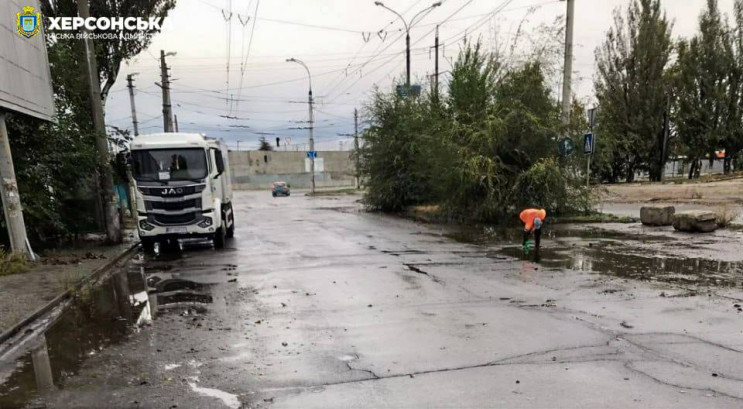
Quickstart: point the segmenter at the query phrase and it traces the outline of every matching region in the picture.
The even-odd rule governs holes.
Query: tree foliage
[[[552,213],[589,211],[588,191],[578,189],[576,176],[556,159],[556,144],[560,127],[559,110],[556,100],[550,95],[541,63],[535,59],[518,65],[505,64],[495,55],[483,51],[480,44],[465,43],[453,68],[447,95],[442,101],[428,94],[413,98],[378,91],[366,109],[372,126],[363,134],[365,142],[361,152],[362,168],[368,189],[366,199],[370,207],[388,211],[402,209],[409,205],[434,202],[442,204],[449,214],[458,218],[494,221],[512,216],[519,206],[542,206]]]
[[[719,7],[717,0],[706,0],[704,9],[699,18],[698,32],[690,38],[671,42],[671,27],[661,10],[661,0],[632,0],[625,13],[616,10],[614,26],[608,31],[605,43],[596,52],[598,72],[595,80],[596,96],[599,101],[599,146],[594,168],[605,181],[616,182],[622,173],[629,182],[637,171],[647,171],[651,180],[659,180],[670,152],[684,156],[690,164],[689,177],[698,176],[703,158],[713,162],[719,151],[724,150],[724,172],[730,172],[743,148],[743,7],[743,0],[735,0],[731,25]]]
[[[611,147],[611,154],[605,158],[606,163],[620,166],[628,182],[632,181],[637,170],[649,171],[651,180],[659,180],[667,158],[663,129],[664,118],[669,106],[670,81],[666,72],[672,52],[671,25],[661,10],[660,0],[632,0],[624,14],[619,9],[615,10],[613,27],[609,29],[604,44],[596,51],[597,73],[595,81],[596,96],[600,107],[601,138],[607,141],[603,148]]]
[[[743,65],[741,52],[743,21],[741,10],[743,2],[736,0],[735,9],[736,28],[731,29],[720,11],[716,0],[708,0],[706,8],[699,19],[699,32],[689,40],[680,41],[678,47],[678,61],[674,71],[678,97],[676,101],[676,126],[686,154],[694,165],[689,175],[694,176],[694,171],[698,171],[698,164],[703,157],[714,158],[716,149],[726,149],[725,170],[730,171],[731,159],[738,155],[743,147],[742,113],[740,105],[743,80]]]

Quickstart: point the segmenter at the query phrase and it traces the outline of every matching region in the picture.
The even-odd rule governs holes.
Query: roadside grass
[[[667,177],[663,183],[684,184],[695,184],[712,182],[729,180],[743,178],[743,172],[737,171],[726,175],[721,173],[703,175],[698,178],[694,179],[689,179],[685,176],[679,177]],[[659,183],[657,182],[640,182],[643,183]]]
[[[634,223],[639,222],[639,218],[627,216],[618,216],[611,214],[597,212],[584,215],[560,216],[554,217],[548,215],[548,222],[552,224],[585,223]],[[429,223],[447,223],[452,221],[445,213],[440,205],[428,204],[428,205],[410,206],[404,214],[405,217],[418,221]],[[514,222],[517,217],[510,221]]]
[[[352,188],[340,188],[342,189],[322,190],[316,190],[314,195],[308,193],[305,195],[310,196],[318,197],[329,196],[357,195],[363,191]]]
[[[731,226],[732,222],[739,216],[739,212],[737,210],[726,205],[723,205],[716,208],[715,213],[716,218],[716,222],[719,227],[723,228]]]
[[[424,205],[410,206],[407,210],[404,216],[414,220],[426,223],[446,223],[448,221],[443,213],[441,206],[436,204]]]
[[[583,223],[634,223],[639,222],[639,218],[628,216],[621,216],[605,213],[597,213],[599,212],[586,215],[565,216],[553,217],[547,219],[554,224]]]
[[[24,253],[16,252],[10,252],[3,250],[0,253],[0,276],[25,273],[30,270],[29,261]]]

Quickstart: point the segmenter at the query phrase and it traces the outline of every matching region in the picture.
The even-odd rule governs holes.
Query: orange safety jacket
[[[534,219],[537,218],[541,219],[544,223],[546,216],[546,211],[543,209],[538,209],[530,208],[522,211],[519,216],[520,220],[525,224],[524,230],[531,232],[534,227]]]

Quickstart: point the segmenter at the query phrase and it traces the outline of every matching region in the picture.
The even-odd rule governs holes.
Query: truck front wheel
[[[213,242],[215,249],[221,249],[225,248],[226,234],[225,224],[223,220],[222,226],[215,232],[213,239]]]

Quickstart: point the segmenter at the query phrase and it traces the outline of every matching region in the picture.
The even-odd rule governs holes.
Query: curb
[[[48,312],[70,297],[73,293],[92,281],[96,280],[123,260],[131,256],[138,249],[139,243],[138,241],[104,265],[96,269],[88,276],[82,279],[75,285],[56,297],[52,300],[1,334],[0,335],[0,344],[4,343],[15,335],[19,333],[22,329]]]

